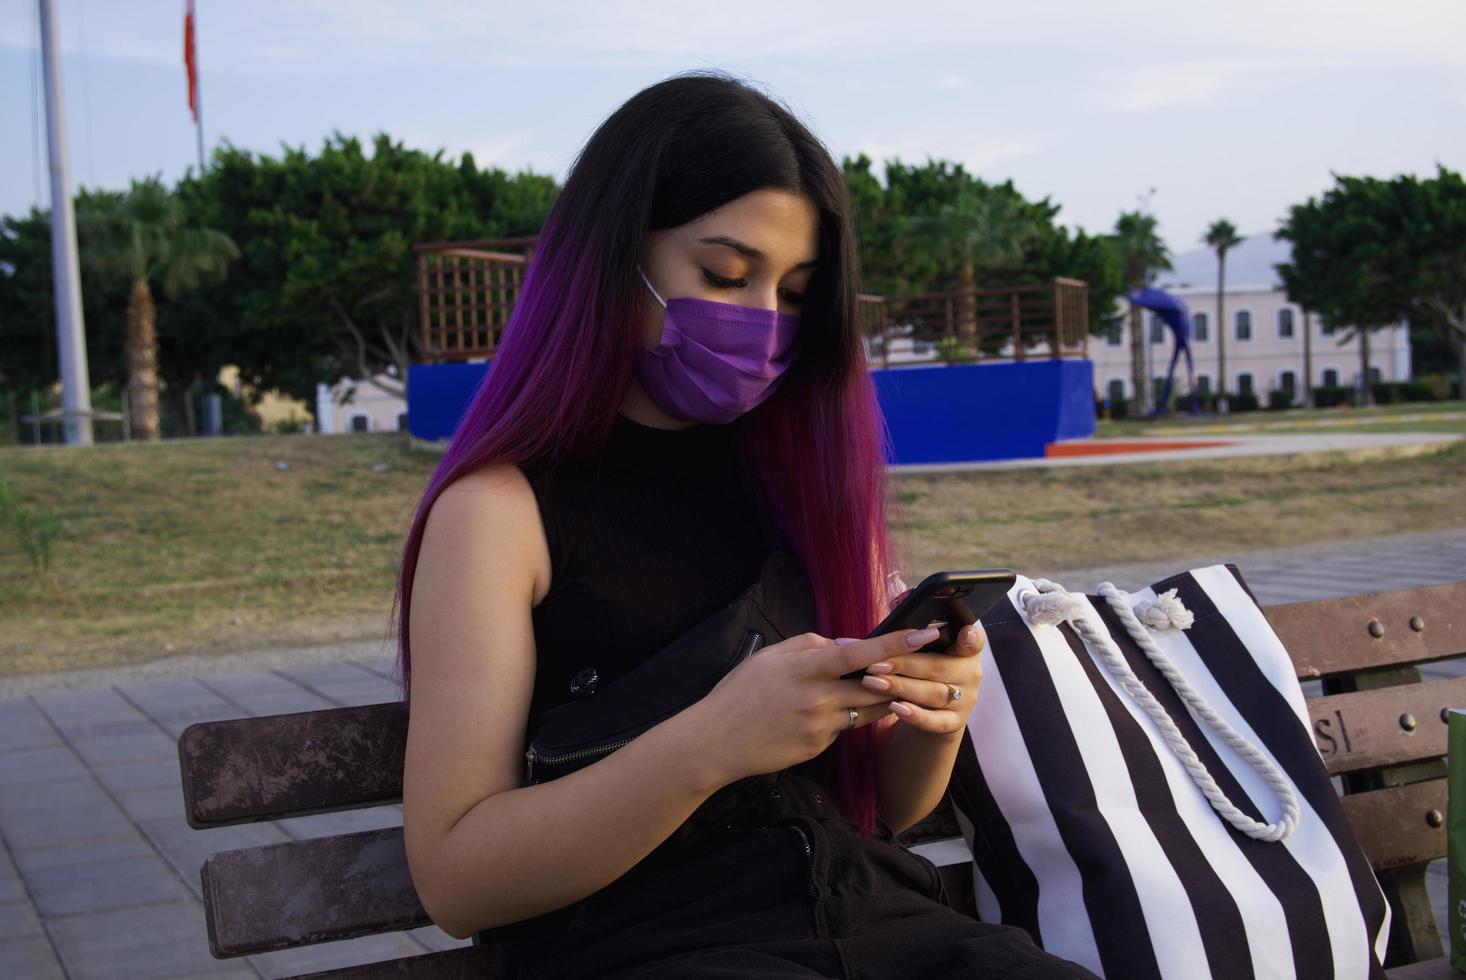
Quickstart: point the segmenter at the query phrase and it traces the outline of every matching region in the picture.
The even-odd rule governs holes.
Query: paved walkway
[[[179,658],[119,671],[81,671],[0,682],[0,959],[0,977],[59,978],[279,977],[464,945],[434,927],[223,961],[213,959],[207,948],[199,885],[199,865],[213,851],[401,824],[401,805],[200,831],[190,829],[183,818],[176,741],[183,728],[196,721],[364,704],[396,699],[391,655],[376,642],[218,658]],[[1231,556],[1265,604],[1466,579],[1465,530]],[[1074,588],[1089,588],[1104,578],[1131,589],[1176,571],[1221,560],[1219,555],[1190,560],[1086,570],[1034,570]],[[1444,874],[1428,878],[1439,914],[1444,915]]]
[[[906,473],[1033,468],[1060,466],[1096,466],[1150,462],[1284,455],[1321,452],[1344,452],[1365,453],[1415,447],[1441,446],[1461,439],[1459,434],[1422,432],[1390,433],[1333,433],[1278,435],[1239,435],[1222,438],[1202,437],[1196,441],[1214,441],[1219,445],[1180,449],[1171,448],[1137,452],[1099,453],[1091,455],[1062,455],[1020,459],[962,463],[905,464],[887,467],[892,472]],[[1126,443],[1154,442],[1164,444],[1177,442],[1177,436],[1125,437],[1114,441]]]

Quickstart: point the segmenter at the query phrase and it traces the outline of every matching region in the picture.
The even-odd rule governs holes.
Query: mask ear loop
[[[642,270],[638,267],[643,280],[661,305],[666,309],[667,305],[665,301],[660,295]]]

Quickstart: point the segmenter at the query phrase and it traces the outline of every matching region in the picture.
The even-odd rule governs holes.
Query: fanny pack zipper
[[[549,766],[579,761],[601,755],[605,755],[620,749],[634,740],[634,736],[592,746],[584,747],[557,753],[540,754],[532,744],[526,752],[525,784],[532,784],[536,765]],[[738,660],[739,664],[753,655],[763,645],[765,638],[761,632],[751,629],[746,631],[745,639],[739,650]]]

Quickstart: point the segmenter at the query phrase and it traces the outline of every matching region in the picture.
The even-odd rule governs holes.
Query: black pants
[[[718,826],[676,836],[608,886],[561,911],[483,937],[501,940],[500,969],[503,978],[712,978],[723,977],[810,978],[1036,978],[1093,977],[1085,968],[1042,952],[1021,929],[977,921],[949,907],[936,867],[899,845],[884,824],[878,837],[861,839],[806,767],[787,771],[762,799],[750,801],[735,818],[723,813]]]

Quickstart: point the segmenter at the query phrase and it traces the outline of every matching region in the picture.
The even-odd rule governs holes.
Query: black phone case
[[[930,625],[939,626],[939,637],[914,652],[943,652],[955,643],[957,634],[962,628],[975,622],[1010,591],[1016,580],[1016,572],[1006,569],[943,571],[930,574],[868,634],[868,638],[903,629],[920,629]],[[858,679],[866,674],[863,669],[842,676],[842,679]]]

